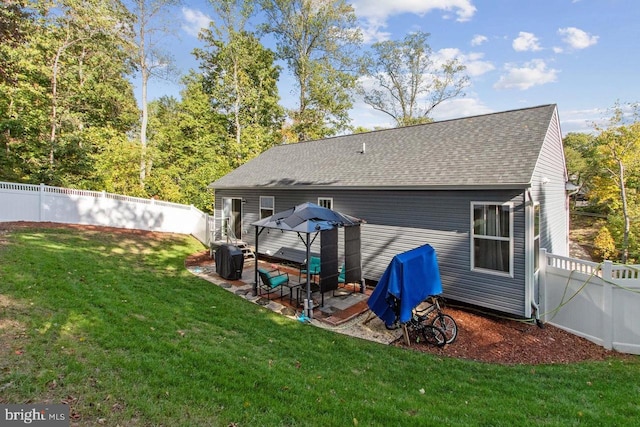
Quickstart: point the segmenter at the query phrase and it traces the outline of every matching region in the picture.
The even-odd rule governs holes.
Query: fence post
[[[538,306],[539,314],[541,315],[540,319],[543,323],[546,322],[546,314],[548,305],[547,296],[547,282],[548,284],[547,275],[547,252],[545,248],[540,248],[539,252],[538,269]]]
[[[42,183],[40,183],[39,192],[39,215],[38,219],[40,223],[41,222],[43,221],[44,213],[44,191],[45,185]]]
[[[613,263],[607,260],[603,263],[602,272],[603,291],[602,300],[602,341],[603,339],[602,345],[607,349],[611,350],[613,346],[613,289],[611,281],[614,280],[612,272]]]

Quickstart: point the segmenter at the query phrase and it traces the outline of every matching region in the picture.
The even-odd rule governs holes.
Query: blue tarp
[[[368,307],[390,327],[397,319],[402,323],[408,322],[411,318],[413,309],[428,297],[442,293],[442,285],[435,250],[427,244],[395,256],[383,274],[368,301]]]

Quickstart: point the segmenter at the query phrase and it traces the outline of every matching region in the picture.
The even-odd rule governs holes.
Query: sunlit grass
[[[184,268],[184,258],[203,248],[192,238],[168,235],[154,241],[141,236],[58,229],[14,230],[0,251],[0,403],[47,402],[69,402],[79,425],[99,425],[237,426],[460,425],[635,425],[640,416],[640,364],[639,359],[550,366],[499,366],[438,357],[348,337],[285,318],[191,275]]]

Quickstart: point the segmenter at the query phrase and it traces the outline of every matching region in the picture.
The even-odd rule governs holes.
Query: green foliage
[[[612,214],[622,216],[622,228],[620,240],[616,239],[621,251],[621,261],[625,264],[628,260],[631,237],[631,219],[640,212],[637,188],[638,178],[640,174],[640,106],[636,104],[630,104],[623,106],[616,104],[612,110],[612,115],[609,121],[609,125],[606,129],[597,127],[599,133],[596,139],[596,147],[591,161],[593,166],[598,171],[593,192],[597,199],[602,203],[607,203]]]
[[[31,3],[13,3],[14,11],[23,18],[13,27],[10,50],[3,44],[0,55],[7,59],[7,77],[0,80],[2,87],[0,98],[0,140],[5,148],[0,161],[3,166],[1,179],[69,186],[81,186],[91,181],[89,176],[94,167],[93,156],[105,141],[93,138],[104,129],[125,134],[136,120],[135,101],[126,77],[129,70],[123,40],[115,25],[123,19],[124,13],[119,2],[107,0],[93,0],[89,3],[75,0],[63,0],[50,2],[42,0]]]
[[[266,17],[266,22],[262,28],[264,32],[272,34],[277,41],[278,51],[278,58],[284,60],[295,79],[298,90],[298,106],[288,113],[293,122],[291,128],[298,141],[322,138],[333,135],[347,128],[349,124],[348,111],[352,106],[352,94],[356,87],[355,60],[362,36],[356,26],[356,18],[353,7],[342,0],[262,0],[260,4]]]
[[[89,182],[85,188],[92,188],[101,189],[111,193],[122,194],[139,197],[146,197],[147,195],[138,184],[138,178],[139,174],[138,163],[140,156],[140,145],[115,130],[100,129],[94,138],[103,142],[97,145],[101,147],[92,154],[94,166],[93,173],[88,176]]]
[[[596,145],[596,139],[594,135],[583,133],[569,133],[563,139],[563,145],[567,169],[568,174],[573,183],[581,187],[585,191],[592,187],[591,179],[595,176],[597,171],[595,166],[590,160],[593,158]]]
[[[602,226],[598,232],[594,240],[594,253],[602,260],[609,260],[614,259],[614,257],[617,253],[614,240],[607,226]]]
[[[145,182],[148,194],[164,200],[180,203],[191,204],[206,212],[211,212],[213,205],[213,194],[205,189],[211,182],[227,173],[231,170],[230,161],[224,154],[227,148],[228,139],[226,135],[226,118],[211,109],[209,98],[203,91],[203,84],[201,76],[192,73],[184,79],[186,87],[183,91],[181,103],[174,98],[164,97],[150,104],[150,158],[152,166]]]
[[[201,63],[202,75],[202,85],[214,112],[224,121],[223,125],[227,130],[227,149],[223,152],[232,167],[236,167],[280,142],[281,138],[280,130],[284,116],[283,108],[278,104],[279,100],[277,85],[280,69],[274,64],[275,56],[273,52],[263,47],[253,34],[229,30],[226,41],[214,38],[214,30],[204,30],[201,37],[206,44],[204,49],[197,49],[194,53]]]

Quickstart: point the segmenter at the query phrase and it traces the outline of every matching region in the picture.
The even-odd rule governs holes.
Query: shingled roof
[[[210,185],[214,189],[269,188],[301,188],[388,189],[483,188],[522,188],[528,186],[557,106],[552,104],[529,108],[364,133],[273,147]]]

